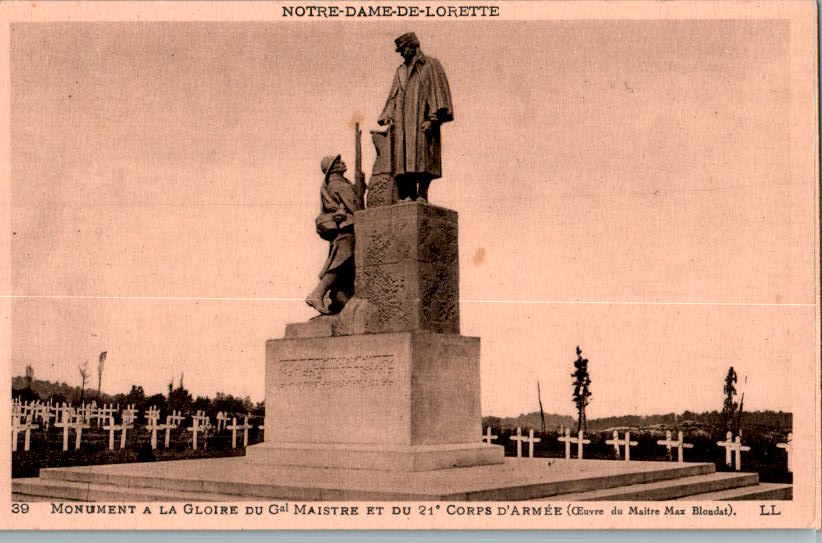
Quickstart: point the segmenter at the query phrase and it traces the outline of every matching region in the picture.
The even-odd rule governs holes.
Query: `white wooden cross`
[[[12,406],[11,415],[19,418],[23,416],[23,406],[22,402],[18,399],[13,399]]]
[[[62,407],[58,412],[58,415],[55,421],[54,426],[57,428],[62,428],[62,451],[68,451],[68,446],[69,430],[71,426],[73,415],[70,407],[66,407],[65,402]]]
[[[158,423],[160,416],[159,409],[153,405],[144,415],[148,423],[146,427],[151,433],[151,449],[157,449],[157,431],[163,428]]]
[[[135,409],[133,403],[125,407],[122,411],[122,419],[124,424],[133,424],[139,411]]]
[[[99,408],[96,413],[98,427],[102,427],[103,422],[107,421],[111,416],[119,410],[114,408],[111,404],[103,404],[103,406]]]
[[[618,438],[618,432],[613,430],[613,438],[605,441],[606,444],[613,445],[615,452],[616,457],[619,458],[621,457],[620,444],[621,443]]]
[[[246,447],[248,446],[248,429],[252,427],[252,426],[248,424],[248,416],[245,416],[243,425],[238,425],[235,417],[231,418],[232,422],[231,426],[226,425],[224,429],[230,429],[232,432],[232,448],[236,448],[236,431],[242,429],[243,431],[243,446]]]
[[[19,399],[14,399],[12,405],[11,414],[12,420],[16,418],[19,421],[23,416],[23,408],[21,403]]]
[[[125,408],[122,413],[122,422],[119,428],[122,430],[121,437],[121,443],[120,448],[124,449],[127,441],[127,431],[134,428],[134,421],[136,414],[136,410]]]
[[[70,427],[75,430],[75,450],[79,450],[81,445],[82,433],[83,429],[87,429],[90,428],[90,424],[86,422],[86,421],[83,415],[77,412],[73,417]]]
[[[733,453],[733,465],[735,465],[735,471],[741,471],[741,453],[743,452],[750,451],[750,447],[741,444],[741,435],[736,436],[733,440],[731,431],[726,433],[726,441],[722,442],[717,442],[717,445],[725,448],[726,461],[726,465],[731,466],[732,464],[732,451]]]
[[[716,444],[721,447],[725,447],[725,465],[729,466],[733,464],[733,457],[731,456],[731,452],[734,446],[733,434],[729,431],[725,436],[725,441],[717,441]]]
[[[39,425],[32,424],[33,420],[32,414],[27,414],[25,422],[23,426],[24,432],[24,451],[29,451],[30,447],[31,430],[39,428]],[[15,439],[13,450],[16,450],[16,437]]]
[[[242,427],[243,431],[243,446],[246,447],[248,446],[248,430],[254,426],[248,423],[251,416],[249,412],[244,418],[244,422]]]
[[[725,462],[727,466],[732,466],[732,452],[734,445],[732,434],[729,430],[726,434],[726,441],[717,442],[718,446],[725,448]]]
[[[529,429],[529,435],[528,439],[529,445],[529,458],[533,458],[534,448],[534,444],[541,441],[541,438],[535,438],[534,435],[534,431],[533,429]]]
[[[583,445],[592,443],[589,439],[584,439],[584,431],[580,430],[577,435],[577,438],[571,440],[577,444],[577,455],[578,459],[583,459]]]
[[[516,441],[517,445],[517,456],[518,458],[522,457],[522,442],[527,440],[527,437],[522,436],[521,429],[520,427],[517,427],[516,435],[509,436],[509,440]]]
[[[36,409],[37,403],[33,401],[27,401],[20,406],[20,412],[21,420],[25,418],[28,415],[33,413]]]
[[[779,443],[775,446],[786,450],[787,458],[787,468],[789,472],[793,472],[793,464],[792,460],[793,442],[792,432],[788,434],[788,435],[785,443]]]
[[[734,453],[735,451],[735,468],[737,471],[741,470],[741,453],[752,450],[749,446],[745,446],[741,444],[741,433],[735,439]]]
[[[11,416],[11,429],[12,449],[13,453],[17,451],[19,432],[23,430],[24,426],[21,423],[21,415],[14,413]]]
[[[572,438],[570,435],[570,429],[566,427],[564,437],[559,437],[558,441],[565,443],[565,458],[569,460],[571,456],[570,449],[572,443],[577,444],[577,459],[583,459],[583,446],[592,442],[588,439],[584,439],[584,433],[582,430],[578,431],[577,436]]]
[[[55,416],[53,413],[54,408],[48,404],[42,403],[37,410],[37,416],[44,424],[44,430],[48,431],[50,424],[50,420]]]
[[[493,435],[491,432],[491,428],[489,425],[486,429],[486,434],[482,437],[482,441],[489,444],[498,437],[497,435]]]
[[[225,414],[221,411],[217,413],[216,417],[217,427],[217,431],[221,431],[223,428],[227,428],[226,423],[227,425],[227,418]]]
[[[113,451],[114,447],[114,434],[116,430],[120,430],[121,426],[114,424],[114,420],[113,415],[109,414],[106,419],[108,422],[108,424],[104,426],[102,425],[99,427],[109,432],[108,449]],[[124,446],[124,442],[121,442],[121,448],[125,447]]]
[[[565,458],[570,459],[571,442],[570,431],[568,428],[565,428],[563,436],[557,438],[559,442],[564,442],[565,446]]]
[[[666,431],[666,436],[665,440],[657,440],[658,445],[662,445],[666,446],[668,458],[672,458],[671,453],[672,447],[677,447],[677,462],[681,463],[684,462],[683,449],[688,448],[693,448],[694,444],[684,443],[683,432],[681,431],[678,432],[678,439],[674,440],[673,441],[671,431]]]
[[[197,450],[198,446],[198,434],[201,430],[205,434],[211,426],[209,418],[203,414],[203,411],[197,411],[197,414],[192,416],[192,426],[186,430],[193,432],[192,445],[194,450]]]
[[[175,409],[172,413],[167,415],[165,427],[165,448],[169,448],[170,444],[170,433],[172,429],[176,429],[179,425],[185,418]]]
[[[82,418],[84,424],[86,423],[90,425],[92,418],[94,418],[97,410],[96,401],[94,401],[89,404],[84,403],[77,411]]]
[[[625,453],[624,458],[625,461],[630,461],[630,447],[638,445],[638,441],[631,441],[630,436],[630,431],[626,431],[624,440],[620,440],[617,431],[613,431],[613,439],[604,441],[605,443],[610,445],[614,445],[617,451],[617,457],[619,457],[619,446],[623,444]]]
[[[75,417],[74,421],[80,420],[85,421],[85,414],[86,408],[85,403],[84,403],[75,408],[74,411]]]
[[[96,423],[98,428],[102,428],[104,422],[107,422],[107,416],[104,410],[107,404],[103,404],[102,406],[98,408],[94,414],[95,420],[96,418]]]
[[[52,399],[50,398],[48,404],[44,404],[41,410],[40,415],[41,420],[44,422],[44,426],[45,430],[48,430],[53,417],[56,420],[60,411],[60,407],[52,404]]]
[[[159,409],[155,406],[151,406],[146,412],[144,416],[147,421],[153,420],[157,421],[160,417]]]
[[[226,425],[226,429],[230,429],[232,432],[232,448],[236,448],[236,430],[240,428],[236,422],[236,418],[232,418],[232,425],[230,426]],[[218,428],[222,419],[219,418],[222,413],[218,413]]]

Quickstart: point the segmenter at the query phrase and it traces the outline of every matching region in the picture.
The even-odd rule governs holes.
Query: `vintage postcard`
[[[0,407],[8,426],[0,441],[7,477],[0,477],[0,525],[7,529],[382,529],[811,528],[817,523],[820,491],[819,222],[816,8],[813,2],[506,2],[0,3],[1,165],[0,352],[8,386]]]

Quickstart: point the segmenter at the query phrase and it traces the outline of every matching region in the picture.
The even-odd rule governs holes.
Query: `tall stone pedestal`
[[[503,463],[503,447],[482,443],[479,367],[480,339],[459,336],[457,213],[427,204],[409,203],[364,210],[355,214],[355,297],[339,315],[318,317],[306,323],[288,324],[285,339],[266,342],[266,402],[265,443],[249,448],[246,455],[253,463],[315,467],[375,469],[398,471],[420,471],[453,467]]]
[[[369,332],[381,332],[416,330],[420,329],[453,334],[459,334],[459,292],[458,231],[457,212],[428,204],[406,203],[358,212],[355,216],[355,236],[356,296],[371,303],[376,309],[376,318]]]
[[[417,471],[503,462],[502,447],[486,445],[480,441],[481,431],[479,364],[479,338],[420,331],[321,338],[270,340],[266,346],[266,443],[248,449],[248,457],[252,462],[301,466]]]

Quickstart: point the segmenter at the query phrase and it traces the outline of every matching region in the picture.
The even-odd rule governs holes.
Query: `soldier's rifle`
[[[362,160],[361,137],[362,133],[358,121],[355,125],[355,166],[354,164],[355,171],[354,175],[355,186],[360,190],[360,194],[364,194],[366,188],[365,179],[365,175],[362,169]]]

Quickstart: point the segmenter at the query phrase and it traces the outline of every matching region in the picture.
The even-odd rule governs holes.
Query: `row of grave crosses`
[[[577,444],[576,457],[582,460],[584,446],[592,442],[588,439],[584,439],[584,431],[579,431],[576,436],[572,437],[568,428],[566,428],[563,435],[556,439],[565,444],[565,459],[571,459],[571,444]],[[624,439],[620,439],[618,431],[614,431],[612,439],[605,440],[606,445],[614,445],[616,458],[624,457],[624,461],[630,461],[630,447],[639,445],[637,441],[631,440],[630,431],[626,431]],[[660,440],[656,442],[667,447],[670,458],[672,447],[678,448],[677,462],[683,462],[683,448],[693,448],[693,444],[683,443],[683,435],[680,430],[677,440],[672,440],[670,431],[666,431],[666,440]],[[521,457],[521,443],[525,441],[529,442],[529,457],[533,457],[534,443],[541,440],[533,437],[533,430],[529,430],[529,436],[523,436],[518,426],[516,435],[508,437],[512,440],[517,441],[517,457]],[[492,435],[489,427],[482,441],[489,443],[498,436]],[[624,449],[624,456],[620,453]]]
[[[216,431],[231,430],[232,434],[232,448],[236,448],[237,444],[237,434],[238,430],[242,430],[243,434],[243,446],[248,447],[248,430],[254,427],[248,423],[251,414],[244,415],[242,424],[237,424],[237,417],[231,417],[231,425],[227,424],[229,417],[222,412],[219,412],[216,417],[217,422]],[[186,429],[192,433],[192,449],[198,450],[198,435],[202,432],[205,438],[208,434],[208,432],[214,428],[208,416],[204,415],[203,411],[198,411],[192,418],[192,426]],[[168,432],[166,435],[166,447],[168,447]],[[155,440],[152,438],[152,448],[155,448]],[[259,425],[258,429],[264,429],[264,425]]]
[[[160,413],[157,407],[153,406],[146,411],[144,416],[147,422],[145,427],[150,433],[150,443],[153,450],[158,448],[158,432],[164,431],[164,447],[169,449],[172,430],[177,429],[185,418],[179,411],[175,410],[168,414],[164,424],[160,423]],[[109,424],[101,428],[109,431],[109,450],[114,449],[114,431],[121,431],[120,448],[125,448],[128,430],[134,428],[136,409],[124,410],[122,423],[116,426],[113,421],[113,417],[109,417]],[[199,410],[192,417],[192,426],[185,429],[192,434],[192,448],[196,451],[199,447],[201,433],[203,438],[203,443],[206,447],[208,432],[214,429],[209,417]],[[237,424],[237,417],[232,417],[232,426],[225,424],[227,418],[222,412],[218,414],[218,431],[224,429],[232,431],[232,449],[237,447],[237,430],[243,430],[243,446],[248,447],[248,430],[253,427],[248,422],[250,415],[244,416],[243,424]],[[265,428],[260,424],[259,429]]]
[[[59,405],[53,405],[51,401],[47,403],[39,401],[21,403],[18,399],[12,402],[11,421],[12,452],[17,451],[19,433],[24,431],[24,450],[28,451],[30,447],[30,437],[31,431],[41,426],[34,424],[35,420],[39,420],[43,423],[43,427],[47,432],[51,424],[51,419],[55,418],[55,427],[64,427],[63,450],[68,450],[68,430],[73,427],[77,433],[76,442],[76,448],[79,448],[83,428],[88,428],[88,416],[96,406],[84,405],[80,408],[74,408],[65,404]]]
[[[167,449],[170,445],[171,430],[178,428],[180,423],[185,419],[177,410],[173,410],[171,413],[167,414],[166,420],[164,424],[159,424],[160,416],[159,409],[153,406],[144,415],[147,421],[146,427],[150,432],[151,449],[157,449],[157,435],[158,431],[165,431],[164,445]],[[109,447],[112,448],[112,437],[110,434]],[[121,442],[121,449],[125,444]]]
[[[30,447],[30,440],[31,430],[39,428],[39,425],[33,424],[32,419],[32,415],[28,414],[23,417],[13,414],[11,418],[12,452],[17,451],[20,431],[24,432],[24,450],[28,451]]]
[[[741,453],[750,451],[750,447],[741,444],[741,432],[735,438],[731,431],[727,432],[725,441],[718,441],[716,445],[725,448],[725,462],[727,466],[732,467],[737,471],[741,470]],[[775,447],[785,449],[787,457],[787,468],[789,472],[793,472],[793,436],[791,431],[784,443],[777,443]]]
[[[584,446],[591,443],[590,439],[585,439],[583,430],[578,431],[576,436],[572,437],[569,429],[565,427],[564,434],[556,439],[565,444],[565,459],[571,459],[571,445],[576,444],[576,459],[582,459]],[[614,430],[611,439],[606,440],[605,444],[614,446],[616,458],[622,458],[626,461],[630,461],[630,448],[638,445],[637,441],[631,440],[630,431],[626,431],[624,438],[620,439],[618,431]],[[677,462],[683,462],[683,448],[693,448],[692,444],[684,443],[681,430],[677,440],[672,440],[671,431],[666,431],[666,440],[658,440],[657,444],[666,446],[670,458],[672,447],[676,447],[678,451]],[[520,437],[521,433],[518,427],[516,436],[510,436],[511,440],[529,440],[529,457],[533,457],[533,442],[540,439],[533,439],[533,430],[529,430],[529,438]],[[521,456],[518,446],[518,457]]]
[[[99,429],[109,431],[108,450],[115,449],[115,432],[120,432],[119,448],[124,449],[127,441],[128,431],[133,429],[139,412],[132,404],[125,407],[121,413],[121,424],[115,424],[114,415],[119,411],[119,404],[115,407],[106,404],[98,408],[95,401],[75,408],[63,402],[60,406],[38,401],[22,403],[16,398],[12,404],[11,429],[12,451],[17,452],[20,432],[24,432],[24,451],[30,450],[31,431],[41,427],[33,422],[38,417],[44,422],[44,429],[48,430],[52,418],[54,427],[62,429],[62,451],[68,451],[70,431],[75,432],[74,449],[79,451],[84,429],[90,429],[94,420]],[[151,449],[157,449],[157,433],[165,430],[164,448],[170,447],[171,430],[177,429],[185,418],[176,410],[167,415],[165,423],[160,425],[160,413],[157,407],[151,406],[144,416],[147,421],[145,428],[150,431]],[[237,447],[237,432],[242,430],[243,446],[248,447],[248,432],[253,426],[249,424],[250,414],[243,416],[243,424],[238,424],[237,417],[230,417],[221,411],[217,416],[217,430],[232,430],[232,449]],[[200,433],[205,440],[208,431],[213,429],[209,418],[201,410],[192,416],[192,426],[186,429],[192,433],[192,448],[198,450]],[[264,425],[258,425],[259,430],[264,430]]]
[[[716,442],[718,446],[725,448],[725,461],[727,466],[733,466],[737,471],[741,470],[741,453],[751,450],[749,446],[741,445],[741,434],[734,439],[732,433],[728,431],[725,441]],[[667,430],[665,440],[658,440],[656,444],[667,447],[668,458],[672,458],[672,451],[675,447],[677,451],[677,462],[684,463],[684,449],[693,448],[694,444],[684,443],[683,432],[679,431],[676,439],[672,439],[672,432]],[[584,431],[579,431],[575,437],[571,436],[569,428],[565,428],[564,434],[556,439],[565,444],[565,459],[571,459],[571,445],[575,443],[577,447],[576,454],[577,459],[583,459],[583,446],[591,443],[590,439],[584,439]],[[623,439],[619,439],[619,433],[614,430],[612,439],[605,440],[606,445],[613,445],[617,459],[623,457],[625,461],[630,461],[630,447],[639,445],[637,441],[631,440],[630,431],[626,431]],[[528,457],[533,459],[534,445],[542,439],[534,437],[534,431],[530,428],[527,436],[523,436],[521,428],[517,427],[516,434],[509,437],[509,440],[517,442],[517,457],[522,457],[522,442],[528,442]],[[788,471],[792,472],[793,464],[792,460],[793,444],[792,433],[788,433],[786,443],[779,443],[775,446],[786,450],[787,455]],[[482,441],[489,444],[499,437],[491,433],[490,425],[483,436]],[[620,454],[623,449],[624,455]]]
[[[119,449],[124,449],[127,441],[128,430],[133,429],[137,415],[138,410],[134,409],[133,405],[129,405],[122,411],[121,424],[118,425],[114,423],[114,416],[110,413],[103,416],[103,420],[105,420],[107,424],[99,426],[102,430],[107,430],[109,434],[108,445],[108,450],[113,450],[115,441],[115,431],[121,431],[120,445]]]
[[[64,404],[62,408],[57,413],[57,419],[54,423],[54,427],[62,429],[62,450],[67,452],[69,440],[69,432],[72,428],[75,432],[75,450],[79,450],[82,438],[82,433],[83,429],[90,428],[90,424],[86,422],[85,413],[78,412],[73,408]]]
[[[47,403],[39,400],[22,403],[18,398],[12,401],[12,418],[17,417],[22,421],[31,415],[32,421],[38,420],[43,423],[43,428],[47,431],[51,424],[52,419],[60,420],[61,415],[66,409],[70,410],[70,416],[82,419],[84,424],[89,424],[96,419],[98,426],[101,426],[107,416],[119,411],[119,403],[116,407],[106,404],[98,408],[96,402],[84,403],[78,407],[69,406],[64,402],[58,405],[53,404],[51,400]]]

